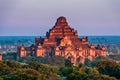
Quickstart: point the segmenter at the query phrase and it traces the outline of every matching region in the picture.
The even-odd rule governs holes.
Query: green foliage
[[[67,77],[66,80],[118,80],[115,78],[118,78],[120,73],[117,73],[116,76],[113,77],[113,75],[109,75],[112,73],[114,73],[115,76],[115,72],[119,72],[120,72],[119,70],[120,68],[120,67],[119,66],[120,64],[116,63],[111,63],[107,60],[109,59],[104,59],[103,63],[106,63],[106,65],[102,64],[98,65],[99,62],[100,63],[102,62],[99,60],[103,58],[99,58],[96,64],[97,65],[99,66],[95,67],[96,66],[92,67],[90,67],[83,65],[85,64],[79,63],[75,66],[73,66],[73,71],[71,73],[64,75]],[[110,74],[104,73],[104,76],[103,73],[105,71],[106,71],[107,68],[108,68],[108,64],[111,65],[110,69],[111,68],[115,66],[115,65],[119,65],[115,68],[117,68],[118,69],[117,70],[112,72],[111,71],[109,68],[109,73]],[[102,68],[103,68],[104,68],[106,67],[106,69],[104,69],[105,70],[102,69],[103,70],[103,71],[100,72],[100,70],[98,67],[100,67],[101,68],[102,65]],[[68,71],[63,70],[66,72]],[[119,68],[118,68],[117,67],[119,67]]]
[[[65,58],[61,56],[54,56],[47,59],[48,60],[48,64],[52,65],[53,66],[59,66],[60,67],[65,65]]]
[[[73,71],[73,66],[70,60],[66,59],[65,62],[65,66],[64,67],[60,67],[59,70],[60,75],[62,76],[66,76],[72,73]]]
[[[89,67],[85,69],[85,72],[90,75],[98,75],[99,74],[99,70],[98,72],[97,68],[93,68]]]
[[[22,73],[21,73],[17,75],[8,75],[2,76],[4,80],[36,80],[38,79],[34,76],[30,74]]]
[[[109,58],[105,57],[100,56],[96,57],[91,63],[91,66],[89,67],[94,67],[101,61],[105,60],[109,60]]]
[[[39,72],[33,69],[25,69],[25,73],[28,74],[30,74],[37,77],[40,75]]]
[[[12,68],[20,68],[21,66],[22,65],[18,62],[12,62],[8,61],[4,61],[2,62]]]
[[[71,67],[62,67],[58,70],[60,71],[60,75],[65,76],[66,76],[72,73],[73,72],[73,68]]]
[[[2,76],[1,78],[0,76],[0,80],[3,80]]]
[[[67,80],[85,80],[85,79],[87,76],[87,74],[83,71],[76,71],[67,76]]]
[[[44,74],[41,74],[39,79],[42,80],[46,80],[46,78]]]
[[[85,63],[85,65],[90,67],[91,65],[91,61],[89,59],[85,59],[84,65]]]
[[[111,77],[107,75],[104,75],[100,74],[98,70],[97,69],[97,68],[83,67],[79,68],[79,70],[76,70],[72,73],[67,76],[67,80],[116,80],[116,78],[115,77]]]
[[[111,77],[107,75],[96,74],[96,75],[89,76],[84,80],[118,80],[116,78],[112,77]]]
[[[115,80],[120,79],[120,64],[113,61],[107,58],[101,57],[97,57],[94,61],[90,62],[90,61],[86,59],[85,64],[79,63],[74,66],[73,65],[70,61],[71,60],[67,60],[62,57],[58,56],[55,56],[50,58],[46,57],[45,58],[41,57],[32,57],[22,58],[18,60],[21,62],[15,62],[14,60],[10,61],[6,61],[0,62],[0,80]],[[24,63],[21,63],[22,62]],[[43,63],[45,64],[42,64]]]
[[[84,64],[80,63],[78,63],[77,66],[78,68],[85,67]]]
[[[50,66],[46,64],[34,63],[30,63],[28,64],[29,68],[30,68],[34,69],[38,71],[43,74],[49,75],[54,73],[57,74],[58,72],[58,68],[54,66]]]
[[[66,61],[65,59],[65,67],[72,67],[72,65],[71,61],[67,59]]]
[[[51,58],[47,57],[34,57],[28,56],[30,57],[19,58],[18,61],[24,63],[28,63],[33,62],[38,63],[49,64],[53,66],[64,66],[65,62],[65,59],[63,57],[59,56],[49,57]]]
[[[102,60],[104,61],[100,61],[96,66],[98,69],[100,73],[105,74],[116,77],[116,78],[120,79],[120,65],[114,61],[110,60]]]
[[[1,79],[3,78],[5,80],[63,80],[59,77],[58,76],[58,67],[52,66],[46,64],[34,63],[24,64],[16,62],[4,61],[2,62],[0,62],[0,73]]]
[[[48,60],[46,58],[40,57],[33,57],[29,56],[27,57],[19,58],[18,61],[24,63],[37,62],[44,63],[44,64],[48,63]]]
[[[11,69],[8,65],[1,62],[0,63],[0,75],[5,75],[10,73]]]

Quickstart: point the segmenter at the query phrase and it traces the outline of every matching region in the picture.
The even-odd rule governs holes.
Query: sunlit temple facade
[[[0,54],[0,61],[2,61],[2,54]]]
[[[36,41],[35,45],[31,45],[30,47],[25,47],[24,45],[20,46],[18,46],[18,56],[21,57],[31,56],[35,56],[39,57],[39,56],[43,57],[48,56],[62,56],[66,58],[66,59],[70,59],[72,63],[76,64],[76,63],[80,62],[84,63],[84,62],[86,58],[90,60],[91,62],[95,57],[100,56],[104,56],[105,58],[106,54],[106,47],[104,45],[100,45],[96,46],[94,44],[90,44],[88,43],[88,39],[87,37],[81,38],[78,37],[78,33],[77,30],[75,30],[69,26],[65,17],[62,16],[58,18],[56,24],[55,22],[55,26],[51,29],[50,28],[49,32],[46,32],[46,34],[45,38],[39,37],[41,38],[35,38],[35,43]]]

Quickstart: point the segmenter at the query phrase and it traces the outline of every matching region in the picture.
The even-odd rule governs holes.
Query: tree
[[[96,66],[98,69],[100,73],[108,75],[113,76],[119,79],[120,79],[120,65],[114,61],[110,60],[102,60],[104,61],[100,61]]]
[[[105,60],[109,60],[109,58],[100,56],[96,57],[91,63],[91,67],[95,67],[99,62]]]
[[[90,67],[91,65],[91,61],[89,59],[85,59],[84,65],[85,63],[85,65]]]
[[[72,73],[73,72],[73,68],[71,67],[61,67],[59,70],[61,76],[66,76]]]
[[[65,62],[65,67],[72,67],[73,66],[70,60],[66,59]]]
[[[21,66],[22,65],[18,62],[8,61],[3,61],[3,63],[7,64],[9,67],[14,68],[20,68]]]
[[[1,78],[0,76],[0,80],[3,80],[2,76]]]
[[[111,77],[107,75],[96,74],[96,75],[89,76],[85,79],[88,80],[118,80],[116,78],[112,77]]]
[[[87,74],[83,71],[84,72],[80,71],[75,71],[77,72],[74,72],[67,76],[67,80],[85,80],[85,79],[87,76]]]
[[[99,71],[95,68],[93,68],[89,67],[85,69],[85,72],[89,75],[94,75],[99,74]]]
[[[12,71],[10,67],[2,62],[0,62],[0,75],[4,75],[8,74]]]

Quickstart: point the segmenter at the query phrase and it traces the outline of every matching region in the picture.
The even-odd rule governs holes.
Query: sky
[[[99,36],[108,35],[120,35],[120,0],[0,0],[0,36],[44,36],[46,32],[54,26],[57,18],[61,16],[65,16],[66,17],[68,22],[71,27],[78,31],[79,36],[84,35],[84,36],[101,35]]]

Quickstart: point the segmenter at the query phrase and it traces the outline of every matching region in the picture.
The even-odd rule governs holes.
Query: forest
[[[120,63],[118,63],[115,61],[109,58],[105,57],[99,57],[95,58],[92,62],[87,59],[86,59],[84,64],[80,63],[75,64],[75,65],[70,62],[71,61],[60,56],[55,56],[50,58],[46,57],[45,58],[41,57],[31,57],[21,58],[17,60],[14,59],[15,55],[9,53],[8,55],[3,55],[3,59],[4,59],[2,62],[0,62],[0,80],[120,80]],[[6,61],[5,59],[6,58]]]

